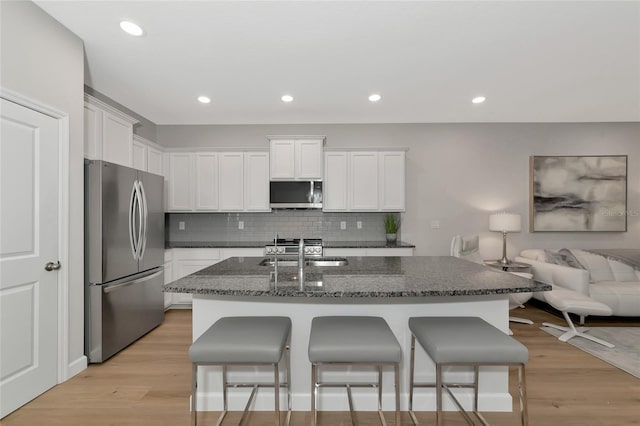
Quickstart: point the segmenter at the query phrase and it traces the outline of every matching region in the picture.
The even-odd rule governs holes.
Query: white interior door
[[[56,269],[58,260],[59,145],[58,120],[2,99],[1,105],[0,152],[0,402],[0,418],[8,414],[53,386],[57,383],[58,344],[58,273]],[[52,262],[53,269],[45,270],[47,262]]]

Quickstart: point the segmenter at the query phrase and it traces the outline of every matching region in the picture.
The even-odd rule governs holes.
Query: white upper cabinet
[[[148,167],[148,146],[134,136],[133,144],[133,148],[132,167],[139,170],[147,171]]]
[[[379,166],[379,195],[380,209],[386,211],[405,211],[405,151],[396,151],[394,152],[378,152]]]
[[[365,151],[337,149],[325,151],[325,167],[323,187],[323,211],[405,211],[405,150]]]
[[[220,183],[219,188],[220,199],[219,208],[222,211],[242,211],[244,206],[244,153],[240,152],[221,152],[219,155],[219,179]]]
[[[247,211],[270,211],[269,202],[270,202],[269,189],[269,153],[265,152],[246,152],[244,155],[244,209]]]
[[[217,212],[269,211],[269,153],[265,151],[232,152],[226,151],[214,151],[210,152],[173,152],[165,153],[167,200],[167,211],[202,211]]]
[[[346,211],[348,208],[348,152],[326,152],[324,164],[325,168],[323,186],[323,211]]]
[[[350,209],[356,211],[367,211],[378,210],[378,152],[352,152],[349,157],[350,165]]]
[[[270,140],[270,179],[295,179],[295,140]]]
[[[107,104],[85,93],[84,119],[85,157],[92,159],[99,159],[131,167],[133,166],[133,125],[138,121]]]
[[[149,140],[139,135],[133,135],[133,144],[132,167],[136,169],[164,176],[163,169],[163,154],[160,146]]]
[[[323,152],[324,136],[300,137],[290,136],[292,137],[269,137],[270,143],[270,180],[322,180],[323,176]]]
[[[172,211],[187,211],[192,210],[193,203],[192,199],[193,181],[193,162],[194,154],[190,153],[167,153],[168,162],[167,189],[168,195],[167,210]]]
[[[99,160],[102,156],[102,110],[90,103],[85,102],[84,107],[84,153],[86,158],[94,160]]]
[[[218,188],[218,154],[214,152],[206,153],[195,153],[195,210],[217,210],[219,205]]]
[[[161,150],[148,146],[147,153],[147,171],[155,174],[164,176],[163,163],[163,154]]]
[[[322,180],[323,176],[323,139],[311,139],[309,140],[295,140],[295,177],[298,179]]]
[[[103,160],[122,165],[132,167],[132,160],[133,128],[132,123],[114,114],[104,111],[103,112],[102,144],[103,150]]]

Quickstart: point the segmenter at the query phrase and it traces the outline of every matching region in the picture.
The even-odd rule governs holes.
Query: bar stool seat
[[[415,317],[409,319],[409,328],[412,334],[411,349],[409,411],[414,424],[419,424],[412,408],[414,387],[435,387],[437,403],[436,418],[437,426],[443,423],[442,408],[442,391],[446,390],[468,423],[474,424],[471,419],[451,391],[450,387],[466,387],[474,389],[474,413],[484,424],[488,424],[478,411],[478,379],[480,366],[497,365],[501,366],[518,365],[522,425],[528,425],[527,412],[525,374],[524,367],[528,360],[528,351],[525,346],[480,318],[474,317]],[[416,339],[436,365],[436,383],[414,383],[415,345]],[[474,367],[474,383],[452,384],[443,382],[442,367],[451,365],[466,365]]]
[[[378,411],[382,424],[386,425],[382,410],[382,366],[387,365],[393,365],[395,377],[396,425],[400,425],[399,390],[399,364],[402,358],[402,350],[395,336],[384,319],[379,317],[347,316],[331,316],[327,317],[317,317],[312,320],[308,352],[312,367],[312,426],[317,424],[317,412],[316,407],[319,387],[346,387],[349,402],[352,424],[356,424],[351,394],[351,387],[372,387],[378,389]],[[359,365],[372,365],[378,367],[378,383],[320,383],[319,378],[319,366],[328,364]]]
[[[287,317],[223,317],[215,323],[192,344],[189,350],[189,356],[193,366],[192,397],[192,426],[197,424],[196,396],[197,386],[197,367],[205,365],[222,365],[223,381],[223,399],[224,409],[217,421],[217,426],[221,423],[228,410],[227,387],[253,387],[253,391],[243,413],[240,424],[244,423],[249,407],[259,387],[274,387],[275,415],[275,424],[280,425],[279,390],[281,386],[287,386],[288,404],[288,411],[285,424],[289,425],[291,410],[290,383],[290,367],[289,346],[291,330],[291,320]],[[260,384],[228,383],[227,378],[227,367],[235,365],[272,365],[274,369],[274,384]],[[284,353],[286,357],[285,376],[287,380],[283,383],[279,383],[279,363]]]

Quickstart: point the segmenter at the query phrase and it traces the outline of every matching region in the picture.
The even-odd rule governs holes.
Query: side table
[[[493,268],[500,269],[507,272],[518,272],[531,273],[531,265],[524,263],[517,262],[513,261],[506,265],[502,265],[499,261],[495,260],[487,260],[483,262],[486,265]]]

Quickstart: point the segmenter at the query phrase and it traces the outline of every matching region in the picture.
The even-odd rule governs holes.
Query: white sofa
[[[577,249],[548,250],[538,249],[522,250],[520,257],[515,258],[516,261],[531,264],[534,280],[575,291],[589,297],[610,307],[614,316],[640,316],[640,271],[626,264],[602,256]],[[569,251],[573,256],[573,263],[570,258],[568,263],[573,264],[577,260],[584,269],[553,263]],[[534,293],[534,298],[539,300],[546,301],[543,293]]]

